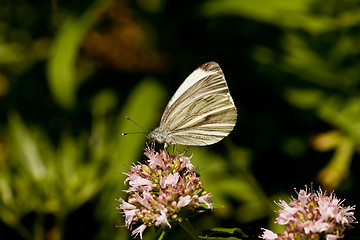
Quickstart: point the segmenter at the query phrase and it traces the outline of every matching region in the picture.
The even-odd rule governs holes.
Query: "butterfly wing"
[[[169,102],[163,113],[159,128],[168,135],[171,140],[170,144],[195,145],[201,146],[215,143],[221,140],[231,132],[235,125],[237,117],[237,111],[231,96],[223,73],[219,65],[214,62],[209,62],[202,65],[186,78]]]

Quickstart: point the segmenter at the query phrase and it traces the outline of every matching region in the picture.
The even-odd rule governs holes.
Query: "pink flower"
[[[143,197],[139,196],[141,195],[136,195],[136,199],[142,206],[146,208],[151,209],[152,205],[151,204],[151,200],[153,199],[150,193],[146,191],[144,191],[142,195]]]
[[[322,232],[326,231],[329,226],[329,223],[325,222],[317,221],[316,222],[310,221],[305,221],[302,225],[303,228],[306,235],[307,234],[321,232]]]
[[[126,225],[129,229],[132,225],[134,221],[135,222],[138,220],[137,215],[137,213],[141,210],[137,209],[133,209],[135,210],[124,210],[125,220],[125,227]]]
[[[208,193],[200,197],[199,198],[199,202],[201,203],[205,203],[205,204],[209,209],[213,209],[212,202],[209,198],[213,196],[209,193]]]
[[[326,240],[337,240],[339,237],[335,235],[331,234],[327,234],[326,236]]]
[[[300,205],[301,206],[305,206],[309,199],[311,195],[311,193],[308,193],[307,195],[307,190],[308,189],[304,190],[301,189],[298,194],[298,201]]]
[[[121,202],[120,207],[120,209],[130,210],[131,209],[136,209],[136,206],[133,205],[128,203],[129,202],[124,201],[121,197],[118,201],[119,201]]]
[[[171,228],[171,222],[181,221],[191,215],[196,211],[200,203],[205,203],[208,208],[212,210],[211,194],[206,192],[203,188],[200,179],[193,170],[194,168],[190,161],[191,158],[185,157],[182,153],[176,156],[170,155],[164,150],[156,153],[153,149],[147,148],[145,154],[148,158],[144,164],[138,164],[130,167],[129,173],[122,173],[128,176],[124,183],[129,183],[129,188],[124,192],[128,193],[128,200],[126,201],[121,198],[117,199],[120,203],[119,208],[125,217],[125,225],[129,230],[134,225],[141,225],[131,232],[136,238],[139,234],[142,239],[142,234],[146,227],[155,226],[163,228]]]
[[[161,168],[165,168],[164,162],[162,160],[160,154],[154,151],[155,150],[150,150],[146,152],[145,151],[145,155],[149,158],[149,166],[152,168],[156,168],[158,165]]]
[[[276,212],[279,214],[275,221],[280,225],[285,225],[285,231],[275,237],[270,230],[263,229],[264,233],[260,237],[264,239],[277,239],[282,240],[287,239],[291,240],[312,239],[317,240],[326,237],[327,240],[337,239],[343,237],[343,233],[348,226],[355,221],[354,212],[356,206],[348,207],[344,207],[339,199],[335,197],[333,192],[329,195],[328,195],[320,189],[316,192],[307,192],[307,188],[304,190],[300,190],[297,199],[292,198],[289,204],[282,200],[281,200],[276,204],[282,208]]]
[[[166,215],[165,211],[161,211],[161,215],[156,218],[156,221],[155,226],[162,226],[160,227],[165,228],[167,225],[170,229],[171,227],[171,226],[167,219],[167,213]]]
[[[192,200],[191,196],[188,195],[184,197],[182,196],[180,197],[177,205],[177,208],[181,208],[188,205],[191,201]]]
[[[279,201],[281,202],[277,203],[275,203],[283,209],[281,210],[279,210],[279,216],[277,219],[277,223],[281,224],[279,225],[284,225],[295,219],[294,215],[298,210],[298,209],[291,206],[284,201],[282,200]]]
[[[173,174],[170,173],[167,177],[161,179],[160,182],[162,188],[166,187],[166,185],[171,185],[169,186],[175,187],[179,180],[180,176],[178,172],[177,172]]]
[[[274,233],[270,230],[262,228],[263,232],[264,233],[260,236],[259,237],[266,240],[274,240],[278,238],[278,235]]]
[[[350,212],[355,210],[355,206],[350,206],[348,207],[342,207],[339,211],[336,217],[337,222],[343,224],[343,225],[347,225],[355,222],[354,212]]]
[[[193,156],[189,157],[182,156],[180,157],[180,161],[184,167],[182,168],[187,168],[191,171],[195,170],[194,169],[194,166],[192,164],[190,160],[192,157]]]
[[[132,174],[129,178],[129,185],[133,187],[147,186],[151,186],[152,184],[153,183],[149,180],[139,176],[133,175]]]
[[[134,230],[133,231],[131,235],[133,236],[133,234],[135,239],[139,233],[140,235],[141,240],[142,238],[142,234],[146,228],[147,226],[144,224],[141,225],[137,228]]]

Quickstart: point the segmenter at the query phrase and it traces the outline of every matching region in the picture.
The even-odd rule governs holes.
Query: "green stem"
[[[191,237],[195,240],[200,240],[201,238],[199,237],[197,233],[188,220],[187,218],[186,220],[185,220],[181,222],[179,222],[179,224]]]
[[[167,229],[163,229],[160,233],[161,234],[158,234],[157,240],[163,240],[168,231]]]

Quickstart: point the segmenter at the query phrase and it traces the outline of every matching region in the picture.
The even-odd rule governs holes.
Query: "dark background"
[[[125,119],[126,114],[140,125],[149,130],[156,127],[167,102],[186,77],[201,64],[210,61],[219,62],[238,110],[238,120],[235,129],[225,140],[212,146],[188,148],[206,189],[214,194],[214,201],[218,206],[213,212],[193,219],[194,226],[201,230],[213,227],[241,227],[252,239],[259,235],[261,227],[273,228],[273,210],[278,208],[273,202],[296,194],[293,190],[313,185],[315,191],[319,186],[329,191],[335,190],[346,206],[358,203],[360,124],[360,17],[360,2],[355,0],[333,1],[308,0],[304,1],[259,0],[253,1],[218,0],[206,1],[128,0],[78,1],[45,1],[4,0],[0,4],[0,239],[127,239],[130,232],[124,228],[115,228],[124,224],[122,216],[116,210],[118,203],[114,199],[124,195],[124,176],[118,171],[126,171],[131,164],[144,159],[142,155],[146,140],[144,134],[121,136],[121,132],[137,132],[143,130]],[[175,226],[168,238],[181,239],[190,238]],[[354,230],[345,233],[346,239],[359,239],[356,225]]]

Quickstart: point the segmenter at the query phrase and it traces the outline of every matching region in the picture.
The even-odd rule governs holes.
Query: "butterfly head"
[[[146,137],[151,141],[155,141],[161,144],[173,144],[171,139],[168,134],[158,127],[159,128],[154,129],[152,132],[148,133]]]

